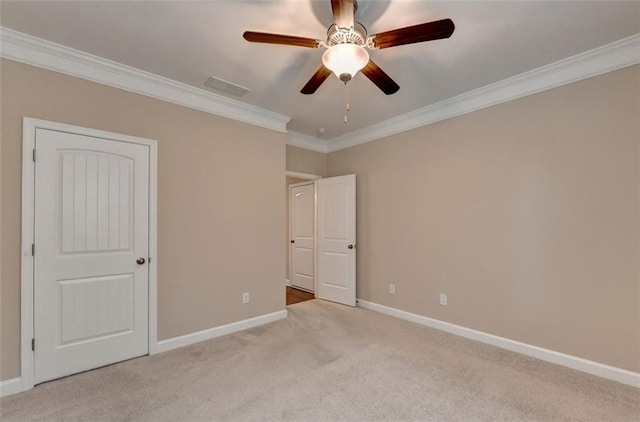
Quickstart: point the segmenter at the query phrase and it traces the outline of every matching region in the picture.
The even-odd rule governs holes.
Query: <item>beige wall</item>
[[[640,186],[639,175],[640,147],[640,70],[638,66],[599,76],[328,155],[328,175],[357,174],[358,297],[389,306],[629,370],[640,371],[640,293],[639,284]],[[448,293],[449,306],[439,306],[439,293]],[[396,283],[397,294],[388,294],[388,283]]]
[[[1,315],[1,380],[19,376],[20,222],[22,117],[27,116],[158,140],[158,250],[158,336],[161,340],[284,309],[283,280],[285,276],[285,254],[282,248],[272,246],[283,244],[285,233],[284,180],[286,135],[78,79],[4,60],[1,69],[2,108],[1,151],[2,166]],[[241,305],[241,292],[251,292],[251,304]]]
[[[288,145],[286,146],[286,170],[323,176],[326,176],[327,162],[327,155],[323,153],[308,150]]]
[[[358,297],[368,300],[634,371],[640,371],[640,186],[639,69],[635,66],[328,155],[287,146],[285,155],[285,135],[66,76],[7,61],[1,61],[0,240],[0,380],[19,376],[19,284],[21,117],[28,116],[155,139],[159,145],[159,338],[163,339],[282,309],[286,253],[272,244],[285,242],[285,196],[282,169],[323,175],[358,174]],[[252,304],[240,306],[240,293],[251,291]],[[438,305],[438,294],[449,294],[449,307]],[[396,295],[387,294],[390,281],[397,285]]]

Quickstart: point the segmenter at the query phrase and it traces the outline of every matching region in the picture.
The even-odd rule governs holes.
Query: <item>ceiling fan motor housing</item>
[[[329,27],[327,35],[327,46],[334,46],[334,45],[347,43],[365,46],[367,39],[367,32],[365,27],[360,22],[354,22],[354,26],[351,28],[340,28],[334,24]]]

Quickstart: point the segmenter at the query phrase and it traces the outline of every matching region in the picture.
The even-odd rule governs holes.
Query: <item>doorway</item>
[[[299,239],[298,244],[295,243],[295,232],[303,232],[302,228],[311,224],[311,234],[307,228],[307,237],[311,236],[312,246],[314,246],[315,226],[315,191],[309,195],[308,189],[314,189],[314,181],[322,177],[317,175],[287,171],[286,184],[286,212],[287,216],[286,233],[286,278],[285,297],[287,306],[315,298],[315,282],[306,277],[304,273],[313,277],[315,264],[312,258],[311,267],[304,271],[296,270],[291,268],[301,263],[303,256],[294,257],[294,246],[305,246],[305,241],[309,247],[309,241],[305,239]],[[293,216],[297,214],[302,227],[296,228],[296,220]],[[293,187],[301,186],[305,188],[298,188],[299,192],[293,192]],[[299,273],[294,281],[293,275],[295,272]],[[295,195],[302,192],[297,198]],[[305,255],[301,249],[301,255]],[[309,204],[309,200],[314,201]]]
[[[287,245],[289,261],[287,267],[287,305],[296,300],[293,289],[299,290],[298,296],[312,294],[318,298],[352,306],[356,306],[356,260],[355,199],[356,181],[355,174],[328,178],[317,178],[312,182],[300,182],[289,179],[291,184],[287,186],[288,200],[288,224]]]

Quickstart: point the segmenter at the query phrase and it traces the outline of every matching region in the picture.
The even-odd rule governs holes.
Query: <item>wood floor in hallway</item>
[[[286,306],[301,302],[307,301],[315,298],[315,294],[295,288],[290,286],[286,286]]]

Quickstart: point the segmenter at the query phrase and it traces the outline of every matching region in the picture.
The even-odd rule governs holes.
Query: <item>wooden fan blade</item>
[[[329,76],[332,72],[324,66],[321,66],[318,70],[305,85],[300,92],[307,95],[309,94],[313,94],[319,87]]]
[[[349,28],[353,27],[354,23],[354,4],[353,0],[331,0],[332,11],[333,13],[334,23],[340,28]]]
[[[248,41],[253,42],[287,45],[298,46],[302,47],[315,48],[319,47],[319,41],[314,39],[302,37],[267,33],[248,31],[243,32],[243,38]]]
[[[368,64],[360,71],[369,79],[380,89],[387,95],[395,94],[399,89],[399,85],[394,81],[378,66],[374,62],[370,60]]]
[[[450,19],[442,19],[444,20],[435,21],[398,29],[377,34],[372,37],[375,47],[380,49],[385,48],[402,45],[427,41],[448,38],[451,36],[455,28],[454,22]]]

